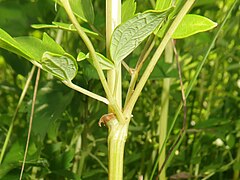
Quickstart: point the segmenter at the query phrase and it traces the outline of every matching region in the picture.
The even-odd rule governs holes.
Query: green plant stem
[[[158,129],[159,139],[159,157],[160,155],[159,163],[158,167],[161,168],[165,160],[166,148],[166,144],[164,144],[164,141],[166,137],[167,133],[168,112],[169,106],[169,98],[170,88],[171,78],[164,78],[163,81],[163,86],[161,100],[161,112],[160,116]],[[173,57],[173,49],[171,40],[170,40],[167,45],[165,49],[165,62],[168,63],[172,63]],[[159,179],[164,180],[166,179],[166,167],[164,167],[161,174],[159,175]],[[160,154],[161,148],[163,148],[161,153]]]
[[[0,164],[1,164],[7,147],[8,143],[10,139],[11,134],[13,129],[14,122],[17,116],[17,114],[24,98],[26,94],[27,90],[29,86],[35,70],[36,68],[36,66],[33,66],[29,74],[25,85],[20,97],[16,108],[8,130],[4,143],[4,145],[3,145],[0,157]]]
[[[106,79],[102,69],[101,68],[100,64],[98,61],[95,50],[90,40],[78,22],[76,18],[73,13],[68,0],[61,0],[62,3],[71,21],[77,30],[78,33],[84,42],[88,49],[91,56],[93,60],[93,64],[97,71],[101,82],[102,84],[108,99],[110,103],[109,104],[113,110],[116,115],[119,122],[124,124],[125,122],[125,118],[121,110],[112,94],[110,90]]]
[[[114,119],[107,122],[108,130],[109,128],[108,139],[108,180],[123,180],[123,163],[125,140],[126,142],[128,127],[128,123],[126,120],[124,124],[119,124],[117,119]],[[111,37],[113,32],[116,27],[121,21],[121,0],[106,0],[106,43],[107,55],[110,59],[110,49],[109,51]],[[121,62],[112,70],[108,71],[108,83],[113,96],[116,100],[119,107],[122,108],[122,87]],[[109,113],[113,112],[112,111],[110,106]]]
[[[111,38],[113,32],[117,25],[118,26],[121,22],[121,0],[106,0],[106,42],[107,56],[110,60],[110,50],[109,50]],[[121,62],[118,66],[113,69],[108,71],[107,73],[107,77],[109,88],[112,93],[114,98],[115,98],[117,103],[120,108],[122,107],[122,88],[121,69]]]
[[[143,49],[135,67],[133,71],[132,69],[131,76],[131,78],[125,102],[124,106],[125,108],[127,104],[134,91],[135,86],[138,79],[139,73],[141,69],[143,64],[146,60],[149,55],[155,44],[155,42],[154,35],[151,35],[148,39]]]
[[[62,81],[65,85],[79,92],[88,96],[92,98],[100,101],[106,104],[110,104],[109,103],[108,99],[105,98],[94,93],[92,93],[92,92],[80,87],[76,85],[70,81]]]
[[[151,60],[143,74],[141,78],[136,87],[136,88],[129,101],[127,104],[126,108],[124,108],[124,115],[129,118],[130,118],[133,108],[142,90],[150,75],[159,59],[165,47],[176,29],[180,23],[187,12],[188,12],[195,0],[188,0],[184,5],[176,17],[168,30],[165,35],[156,51],[153,56]]]
[[[108,125],[109,129],[108,144],[109,164],[109,168],[108,173],[109,173],[108,178],[110,180],[122,180],[123,178],[123,168],[124,150],[125,142],[127,137],[128,127],[128,123],[123,124],[119,124],[117,120],[112,120],[112,125]]]

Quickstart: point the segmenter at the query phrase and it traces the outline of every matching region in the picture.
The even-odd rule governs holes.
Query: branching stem
[[[125,122],[125,118],[122,113],[120,108],[117,103],[110,90],[104,74],[99,62],[98,61],[95,50],[90,40],[78,22],[72,11],[71,7],[68,0],[61,0],[62,3],[71,21],[77,30],[78,33],[84,42],[88,49],[91,57],[92,57],[93,61],[93,64],[97,71],[102,84],[106,94],[109,101],[109,106],[113,109],[115,114],[116,114],[117,118],[120,123],[124,123]]]
[[[132,95],[129,101],[124,109],[124,115],[129,118],[130,117],[134,106],[142,90],[150,75],[159,59],[165,47],[176,29],[180,23],[187,12],[188,12],[195,0],[187,0],[183,7],[178,14],[171,25],[163,39],[153,56],[151,60],[143,74],[140,80],[137,85],[135,90]]]
[[[149,55],[155,44],[155,40],[154,35],[151,35],[148,39],[143,49],[135,67],[132,71],[131,69],[131,78],[128,90],[125,101],[125,103],[124,107],[126,106],[128,102],[134,91],[135,86],[138,79],[139,73],[142,67],[142,66],[146,60]]]

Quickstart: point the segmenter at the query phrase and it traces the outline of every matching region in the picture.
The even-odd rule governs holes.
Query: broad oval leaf
[[[217,26],[217,23],[216,23],[205,17],[199,15],[191,14],[186,14],[183,19],[177,28],[172,37],[174,39],[180,39],[185,38],[189,36],[193,35],[197,33],[207,31],[212,29]]]
[[[77,74],[78,66],[75,59],[70,55],[69,54],[61,55],[49,52],[45,52],[42,57],[42,62],[41,60],[42,68],[42,69],[50,73],[60,79],[63,80],[71,81],[76,75]]]
[[[166,17],[167,12],[161,12],[156,11],[152,12],[149,12],[137,14],[136,16],[122,24],[119,25],[114,31],[111,39],[110,48],[110,53],[111,57],[115,64],[118,64],[135,49],[138,45],[156,29],[163,21]]]

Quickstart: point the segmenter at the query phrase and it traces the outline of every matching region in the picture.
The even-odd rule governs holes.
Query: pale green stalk
[[[171,78],[164,78],[163,80],[163,84],[161,100],[161,112],[160,116],[158,129],[159,139],[159,153],[160,157],[159,162],[159,169],[161,168],[165,160],[166,148],[166,144],[164,144],[164,141],[166,137],[167,133],[168,116],[169,102],[169,98],[170,88]],[[170,40],[167,45],[165,49],[165,62],[168,63],[172,63],[173,57],[173,49],[171,40]],[[167,168],[163,167],[162,172],[159,176],[159,179],[162,180],[166,180],[166,169]],[[163,148],[161,153],[160,154],[161,148]]]
[[[195,0],[188,0],[184,5],[176,17],[165,35],[156,51],[153,56],[149,64],[143,74],[138,84],[137,85],[135,90],[126,107],[125,109],[124,107],[124,115],[128,118],[130,118],[134,106],[142,90],[150,75],[159,59],[165,47],[176,29],[180,23],[187,12],[188,12]]]
[[[90,97],[97,100],[102,102],[106,104],[110,104],[109,103],[108,99],[107,99],[92,92],[78,86],[74,84],[70,81],[62,81],[65,85],[77,91]]]
[[[110,103],[109,104],[113,110],[116,115],[118,120],[120,123],[124,123],[125,122],[125,118],[122,113],[120,108],[117,103],[110,90],[104,74],[99,62],[98,61],[95,50],[90,40],[78,22],[76,18],[73,13],[68,0],[61,0],[62,3],[71,21],[77,30],[78,33],[84,42],[88,49],[91,56],[93,60],[93,64],[97,71],[102,84],[108,99]]]
[[[116,119],[111,119],[107,124],[109,130],[108,135],[108,178],[110,180],[123,180],[123,169],[124,149],[125,143],[127,136],[128,126],[128,122],[121,124],[117,122],[120,122]],[[106,44],[107,54],[110,59],[110,54],[109,49],[111,37],[113,32],[116,27],[121,21],[121,0],[106,0]],[[108,82],[110,89],[113,94],[113,96],[116,100],[119,107],[122,108],[122,89],[121,66],[121,62],[119,65],[112,70],[108,71]],[[111,106],[109,109],[111,113]]]
[[[106,0],[106,42],[107,56],[110,60],[110,50],[109,50],[111,38],[112,34],[114,30],[121,22],[121,0]],[[119,63],[119,65],[113,69],[108,71],[107,73],[107,77],[109,88],[112,93],[114,98],[116,99],[117,103],[120,108],[122,107],[122,88],[121,69],[121,63]]]
[[[3,145],[0,157],[0,164],[1,164],[7,147],[8,143],[10,139],[11,134],[13,129],[14,122],[17,116],[17,114],[24,98],[26,94],[27,90],[29,86],[35,70],[36,66],[33,66],[28,76],[26,83],[19,99],[19,101],[16,108],[8,130],[4,143],[4,145]]]
[[[122,88],[118,86],[121,85],[121,71],[120,67],[116,67],[114,74],[116,75],[113,78],[115,83],[111,78],[108,85],[103,72],[97,59],[95,50],[91,42],[85,33],[82,29],[72,11],[68,0],[61,0],[62,3],[70,19],[80,35],[88,49],[93,60],[93,64],[97,71],[100,79],[109,101],[109,105],[111,110],[116,114],[116,119],[113,121],[117,123],[113,125],[111,121],[109,123],[112,125],[108,125],[109,129],[108,143],[109,149],[109,180],[118,180],[122,179],[123,173],[123,161],[124,147],[126,139],[128,127],[128,124],[125,119],[121,110],[121,91],[116,89]],[[111,7],[115,5],[117,3],[112,3]],[[122,2],[119,0],[118,4]],[[108,87],[110,83],[111,88]],[[119,8],[122,6],[118,7]]]
[[[108,167],[109,165],[108,172],[108,179],[111,180],[122,180],[123,178],[123,166],[124,152],[124,148],[127,136],[128,128],[128,123],[123,124],[117,123],[119,122],[115,119],[113,119],[107,123],[108,129],[109,127],[108,144],[108,148],[109,162]]]

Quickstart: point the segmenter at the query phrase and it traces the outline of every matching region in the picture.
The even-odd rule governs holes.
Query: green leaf
[[[96,53],[97,57],[102,69],[105,70],[109,70],[114,68],[114,65],[112,61],[107,58],[103,55],[99,53]],[[91,64],[93,64],[93,62],[88,53],[86,56]]]
[[[23,37],[19,37],[13,38],[17,41],[15,42],[18,42],[22,49],[30,54],[29,56],[30,56],[32,60],[35,60],[39,62],[41,61],[42,54],[46,51],[45,50],[41,40],[37,38],[29,36],[25,36]]]
[[[87,58],[88,58],[83,52],[79,52],[78,56],[77,57],[77,61],[82,61],[86,59]]]
[[[21,45],[15,40],[6,32],[2,29],[0,27],[0,47],[4,49],[14,53],[25,58],[26,59],[30,60],[31,59],[31,55],[26,51],[22,48],[21,49]]]
[[[175,1],[173,5],[174,5],[174,9],[173,7],[171,12],[170,12],[166,21],[159,31],[155,33],[158,37],[162,38],[165,34],[168,29],[172,23],[175,17],[181,9],[183,6],[185,2],[186,1],[182,1],[176,0],[178,1]]]
[[[19,37],[14,38],[19,44],[24,51],[29,53],[31,57],[31,59],[40,62],[44,53],[47,51],[48,51],[59,54],[65,54],[65,52],[59,44],[58,44],[50,37],[45,33],[43,35],[43,40],[41,40],[37,38],[29,36]]]
[[[46,51],[48,51],[59,54],[63,54],[61,55],[65,54],[65,52],[63,48],[54,40],[46,33],[43,34],[43,39],[42,39],[45,50]]]
[[[156,1],[156,5],[155,9],[158,10],[162,10],[167,9],[171,6],[172,0],[158,0]]]
[[[97,55],[97,57],[103,70],[109,70],[114,68],[114,66],[113,62],[101,54],[100,53],[96,53]]]
[[[136,9],[136,4],[135,0],[125,0],[127,1],[123,1],[125,2],[123,3],[121,12],[122,16],[121,18],[122,22],[124,22],[128,20],[134,16]]]
[[[0,29],[0,47],[16,54],[23,57],[28,60],[32,61],[33,60],[40,62],[44,53],[44,52],[49,51],[59,54],[65,54],[65,52],[59,44],[58,44],[50,37],[45,33],[43,35],[43,40],[41,40],[37,38],[29,36],[25,36],[13,38],[7,33],[4,30]]]
[[[60,27],[59,25],[49,24],[32,24],[31,27],[35,29],[48,29],[46,28],[61,29],[71,31],[76,31],[76,30],[73,25],[74,24],[71,24],[61,23]]]
[[[65,80],[70,81],[76,76],[78,68],[76,61],[73,57],[68,54],[62,55],[56,54],[49,52],[45,52],[42,57],[42,61],[41,62],[43,70],[44,70],[52,74],[58,78],[62,80]]]
[[[84,15],[90,24],[93,24],[94,22],[94,11],[92,3],[92,0],[81,0],[83,11]]]
[[[75,15],[76,15],[83,20],[83,21],[88,22],[91,24],[93,24],[94,20],[94,14],[92,2],[91,0],[69,0],[70,5]]]
[[[180,39],[185,38],[189,36],[193,35],[197,33],[207,31],[212,29],[217,26],[217,23],[216,23],[205,17],[198,15],[192,14],[188,14],[186,15],[185,15],[182,21],[177,28],[172,37],[174,39]]]
[[[81,2],[83,0],[69,0],[70,5],[72,10],[76,16],[80,18],[82,20],[86,22],[87,22],[87,20],[84,14]],[[61,5],[62,5],[58,0],[57,2]]]
[[[69,24],[60,22],[52,22],[53,26],[52,24],[53,28],[55,26],[57,28],[59,28],[71,31],[77,31],[73,24]]]
[[[62,80],[72,80],[75,76],[77,72],[78,67],[75,59],[70,55],[65,52],[62,47],[58,44],[44,32],[43,40],[38,39],[30,36],[13,38],[11,36],[1,29],[0,30],[0,47],[19,55],[31,61],[34,60],[40,62],[42,65],[43,70],[51,73]]]
[[[135,49],[138,45],[156,29],[163,21],[166,17],[167,12],[163,12],[165,13],[154,11],[156,12],[149,12],[137,14],[136,16],[117,27],[114,31],[111,39],[110,48],[110,53],[111,57],[115,64],[118,64]]]
[[[33,24],[30,26],[36,29],[43,29],[48,28],[57,29],[61,29],[69,31],[75,32],[77,31],[73,24],[69,24],[60,22],[52,22],[52,24]],[[82,26],[83,31],[89,35],[95,37],[99,37],[99,34],[83,27]]]
[[[59,28],[72,31],[76,31],[76,29],[73,24],[69,24],[60,22],[52,22],[54,26],[55,24],[57,27],[58,28]],[[81,27],[85,33],[89,34],[87,35],[92,35],[98,37],[99,35],[99,34],[88,29],[83,27]]]

